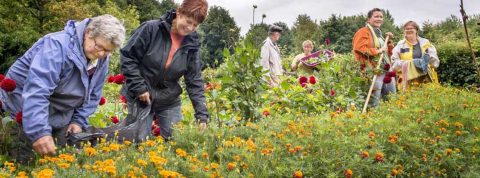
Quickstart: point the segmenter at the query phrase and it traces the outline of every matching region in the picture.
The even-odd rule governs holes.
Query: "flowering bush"
[[[85,145],[81,150],[76,151],[72,148],[63,149],[60,155],[38,159],[35,167],[25,167],[9,162],[4,162],[0,174],[8,177],[21,175],[62,177],[74,175],[81,177],[97,176],[102,177],[142,176],[179,177],[249,177],[380,177],[396,176],[415,177],[477,177],[480,167],[478,163],[479,150],[480,122],[478,115],[480,111],[480,95],[453,88],[430,84],[419,88],[413,87],[411,91],[392,97],[390,101],[381,105],[376,111],[364,114],[351,110],[339,113],[307,114],[298,110],[278,111],[268,117],[264,117],[256,122],[245,122],[241,125],[221,127],[211,126],[203,132],[194,127],[182,124],[176,126],[174,140],[166,143],[159,136],[138,145],[129,142],[119,143],[111,143],[102,141],[96,146]]]

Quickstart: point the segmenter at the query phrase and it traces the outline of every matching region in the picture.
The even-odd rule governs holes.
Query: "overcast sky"
[[[215,5],[223,7],[228,10],[231,16],[235,19],[237,26],[241,27],[241,35],[244,35],[249,29],[253,17],[252,13],[254,3],[258,7],[255,11],[255,23],[260,23],[262,14],[267,14],[264,22],[269,24],[280,21],[287,23],[291,29],[296,18],[300,14],[306,14],[315,20],[324,20],[329,18],[333,14],[339,14],[343,16],[347,16],[359,14],[365,14],[371,9],[375,7],[389,10],[395,20],[395,24],[399,25],[409,20],[414,20],[420,24],[426,21],[437,22],[443,20],[453,14],[458,17],[461,16],[459,10],[460,0],[208,0],[210,7]],[[464,7],[467,14],[480,14],[480,0],[464,0]],[[174,0],[179,4],[183,0]]]

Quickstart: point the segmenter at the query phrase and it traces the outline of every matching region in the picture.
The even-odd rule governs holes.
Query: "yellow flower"
[[[239,155],[235,155],[233,159],[236,161],[239,161],[240,160],[240,156]]]
[[[158,173],[164,178],[171,178],[184,177],[181,174],[173,171],[162,170]]]
[[[116,174],[116,167],[111,165],[110,166],[106,166],[105,168],[105,172],[111,175],[115,176]]]
[[[129,146],[133,143],[131,142],[126,140],[125,142],[124,140],[124,144],[128,146]]]
[[[167,163],[167,160],[164,158],[157,156],[153,156],[155,155],[151,156],[150,157],[150,162],[151,162],[156,165],[158,166],[159,165],[163,165]]]
[[[90,156],[95,156],[97,153],[96,149],[95,149],[91,147],[88,147],[84,149],[84,151],[85,155]]]
[[[153,147],[155,144],[155,142],[151,140],[147,140],[145,143],[145,145],[149,147]]]
[[[183,149],[177,148],[176,150],[176,154],[181,157],[183,157],[187,156],[186,150],[185,152]]]
[[[106,153],[110,152],[110,148],[108,147],[102,147],[102,151]]]
[[[27,174],[25,173],[27,172],[22,171],[18,173],[16,177],[17,178],[28,178]]]
[[[121,145],[119,144],[113,143],[109,145],[110,150],[115,151],[119,151],[121,147]]]
[[[209,156],[207,152],[203,152],[202,155],[203,158],[207,159]]]
[[[36,177],[41,178],[49,178],[53,177],[55,172],[51,169],[46,168],[46,169],[41,170]]]
[[[145,160],[139,159],[137,161],[138,164],[144,167],[148,166],[147,165],[147,162]]]
[[[224,141],[223,144],[225,147],[234,147],[234,143],[231,141]]]
[[[71,155],[65,154],[60,154],[58,157],[68,162],[74,162],[75,161],[75,157]]]
[[[211,163],[210,165],[212,169],[218,169],[219,167],[220,166],[216,163]]]
[[[231,162],[227,164],[227,169],[230,170],[231,170],[235,169],[236,165],[236,163]]]
[[[58,166],[65,169],[70,167],[70,164],[68,163],[57,163]]]

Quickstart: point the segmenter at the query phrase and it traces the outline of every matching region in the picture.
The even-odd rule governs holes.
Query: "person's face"
[[[416,38],[417,36],[417,30],[415,26],[411,25],[408,25],[404,27],[404,33],[405,37],[409,39]]]
[[[177,13],[175,26],[176,32],[178,35],[185,36],[190,34],[196,31],[200,23],[193,18],[194,17],[189,17],[180,13]]]
[[[277,42],[280,38],[281,37],[281,33],[279,32],[273,32],[271,35],[271,39],[273,42]]]
[[[303,50],[305,54],[310,54],[313,49],[313,45],[309,44],[307,44],[303,46]]]
[[[380,28],[383,23],[383,13],[380,11],[374,11],[372,17],[368,19],[368,23],[375,28]]]
[[[110,42],[109,42],[103,38],[99,37],[93,38],[94,37],[89,37],[89,31],[85,36],[83,45],[84,49],[84,53],[86,57],[90,60],[98,59],[102,59],[106,57],[112,53],[115,49],[115,46]]]

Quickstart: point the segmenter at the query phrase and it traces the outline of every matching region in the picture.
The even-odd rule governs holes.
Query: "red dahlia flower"
[[[106,103],[106,99],[102,96],[99,102],[99,105],[104,105]]]
[[[307,77],[303,76],[301,76],[298,80],[299,83],[302,84],[307,82],[308,81]]]
[[[313,75],[309,77],[309,83],[313,85],[314,83],[315,85],[316,81],[315,75],[314,77]]]
[[[117,124],[119,121],[118,117],[114,116],[112,116],[111,119],[112,123]]]
[[[4,78],[0,84],[0,88],[1,88],[6,91],[9,92],[13,91],[16,87],[16,82],[13,80],[9,78]]]

